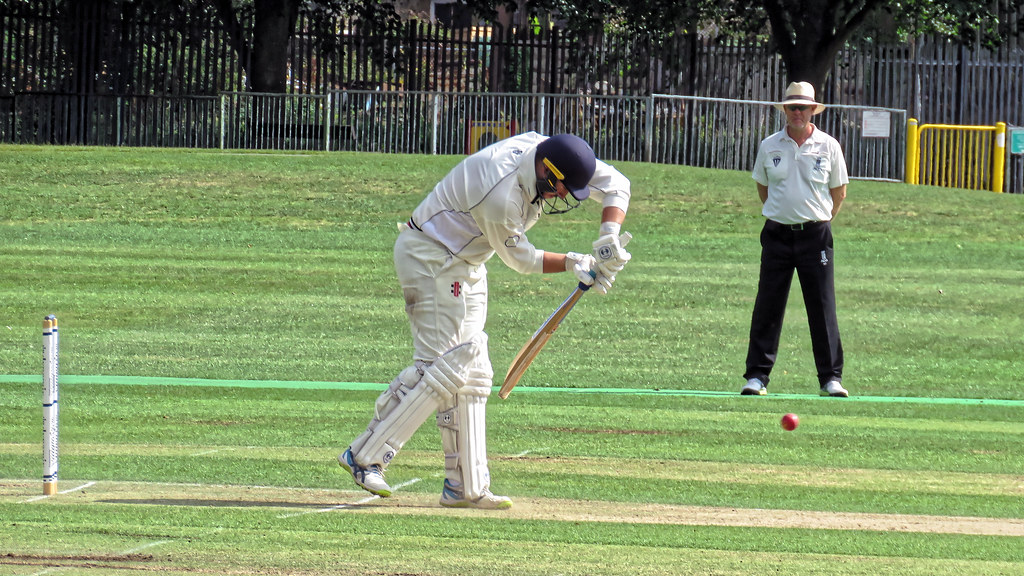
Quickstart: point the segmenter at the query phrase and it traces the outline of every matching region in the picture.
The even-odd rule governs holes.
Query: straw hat
[[[814,89],[812,85],[806,82],[793,82],[787,87],[784,100],[773,105],[778,111],[784,111],[784,106],[793,104],[802,105],[808,105],[813,107],[812,115],[820,114],[825,108],[825,105],[815,101],[814,96]]]

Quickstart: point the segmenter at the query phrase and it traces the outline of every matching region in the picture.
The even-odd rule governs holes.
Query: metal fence
[[[455,92],[348,90],[322,95],[286,95],[231,92],[215,97],[145,97],[26,94],[0,99],[0,134],[5,141],[18,143],[287,150],[368,151],[388,153],[465,154],[511,134],[534,130],[545,134],[574,133],[589,141],[599,157],[608,161],[637,161],[734,170],[751,170],[760,140],[783,127],[783,115],[773,109],[771,102],[664,95],[639,97],[550,94],[471,94]],[[852,178],[904,181],[907,120],[904,110],[851,106],[832,106],[815,119],[818,126],[841,141]],[[57,119],[42,124],[40,118]]]
[[[590,142],[598,156],[609,161],[638,161],[737,170],[751,170],[760,140],[783,127],[783,116],[772,108],[772,102],[730,100],[664,95],[643,97],[542,94],[470,94],[454,92],[430,92],[353,90],[334,92],[325,96],[289,96],[232,92],[221,97],[221,147],[285,150],[352,150],[390,153],[467,154],[509,135],[531,130],[546,134],[575,133]],[[906,111],[871,107],[833,106],[816,119],[819,127],[837,138],[845,150],[852,178],[901,181],[905,174]]]
[[[907,179],[909,183],[984,190],[1002,191],[1004,187],[1007,131],[1004,122],[993,126],[975,126],[932,124],[919,125],[912,119],[909,126]]]
[[[34,93],[0,98],[0,142],[35,144],[176,147],[210,148],[220,146],[219,127],[221,123],[220,96],[125,96]]]

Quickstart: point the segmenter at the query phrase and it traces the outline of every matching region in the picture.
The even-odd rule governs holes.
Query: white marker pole
[[[58,482],[59,436],[59,343],[57,318],[53,315],[48,315],[43,322],[43,396],[42,400],[43,412],[43,495],[56,495]]]

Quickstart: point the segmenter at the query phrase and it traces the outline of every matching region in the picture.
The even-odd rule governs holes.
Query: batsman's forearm
[[[618,235],[626,214],[620,207],[609,206],[602,209],[602,220],[600,230],[601,235],[613,234]]]
[[[623,209],[613,206],[603,207],[602,214],[602,222],[613,222],[621,225],[624,221],[626,213]]]
[[[550,273],[565,272],[567,264],[565,254],[549,252],[544,251],[543,264],[542,269],[543,273]]]

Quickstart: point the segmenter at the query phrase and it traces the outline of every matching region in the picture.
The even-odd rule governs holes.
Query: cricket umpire
[[[832,223],[844,201],[849,180],[844,155],[838,142],[809,121],[826,107],[815,101],[814,87],[807,82],[793,82],[787,88],[784,100],[774,106],[786,116],[786,127],[760,143],[752,175],[763,207],[762,213],[766,220],[759,236],[762,248],[758,289],[751,321],[742,395],[765,395],[778,350],[784,317],[794,272],[798,275],[807,316],[821,396],[848,397],[848,391],[842,386],[843,352],[837,318],[834,285],[834,261]]]
[[[485,331],[488,295],[486,262],[496,253],[507,266],[522,274],[567,272],[605,294],[630,257],[621,245],[619,234],[630,201],[630,183],[619,171],[598,160],[590,146],[578,137],[566,134],[549,137],[531,131],[491,145],[464,159],[431,191],[401,226],[394,250],[394,262],[404,297],[414,345],[413,363],[403,370],[378,398],[369,425],[337,459],[350,472],[358,486],[385,498],[393,492],[384,477],[385,470],[404,444],[431,415],[436,415],[444,453],[445,478],[439,503],[447,507],[502,509],[512,507],[511,499],[491,493],[486,446],[485,406],[493,385]],[[566,213],[588,198],[602,202],[602,220],[592,254],[547,252],[533,246],[525,235],[543,214]]]

